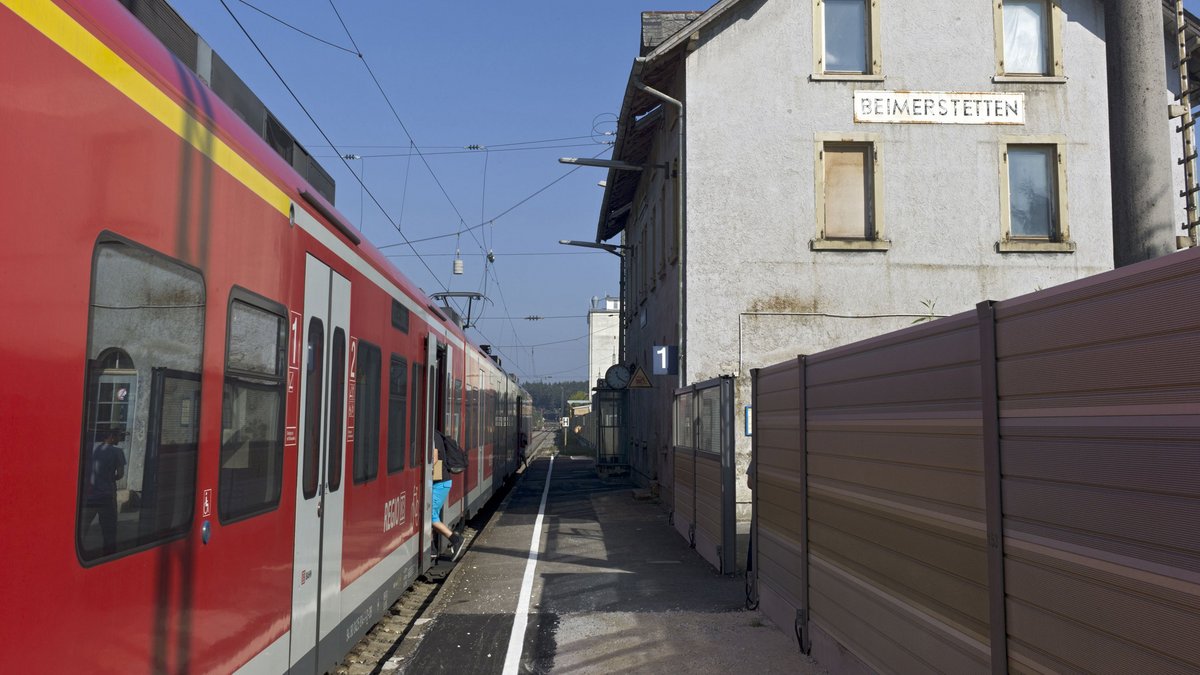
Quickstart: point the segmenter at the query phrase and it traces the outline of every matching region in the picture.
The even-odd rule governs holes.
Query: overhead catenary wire
[[[484,227],[505,216],[580,169],[582,166],[575,167],[493,217],[484,222],[466,228],[462,231],[470,231]],[[457,236],[457,232],[407,240],[403,242],[383,245],[376,247],[381,250],[410,243],[418,243]],[[612,149],[611,148],[607,148],[591,158],[595,159]]]
[[[522,375],[527,379],[533,379],[521,366],[519,360],[511,356],[499,349],[494,349],[497,355],[504,357],[511,366],[516,370],[520,371]],[[493,342],[476,326],[472,324],[472,329],[476,331],[484,341],[484,344],[490,344]]]
[[[317,121],[269,58],[234,13],[225,0],[218,0],[245,36],[299,107],[323,138],[334,148],[331,140]],[[339,155],[340,159],[348,172],[357,179],[360,185],[404,240],[404,244],[411,245],[400,230],[397,224],[388,214],[374,194],[357,175],[343,156]],[[418,253],[418,258],[443,290],[448,290],[446,286],[413,246],[414,253]]]
[[[503,148],[513,146],[563,142],[564,141],[590,139],[594,136],[572,136],[547,139],[502,143],[495,143],[481,144],[490,149]],[[385,144],[359,144],[343,143],[338,147],[349,148],[389,149],[409,147],[407,145]],[[454,149],[463,150],[471,144],[466,143],[455,145],[426,145],[423,149]],[[304,144],[308,147],[335,147],[330,145],[316,144]]]
[[[582,364],[577,366],[567,369],[549,373],[537,374],[529,377],[528,379],[533,380],[542,379],[560,375],[567,373],[572,373],[587,370],[587,364]]]
[[[506,257],[530,256],[547,257],[545,256],[576,255],[594,255],[605,251],[598,249],[594,251],[556,251],[534,252],[502,252],[496,253],[496,255]],[[424,253],[423,257],[450,257],[455,254],[444,253]],[[386,254],[386,257],[393,258],[414,257],[415,254],[401,254]],[[462,256],[482,256],[486,257],[487,253],[467,253]]]
[[[465,223],[465,219],[438,176],[431,166],[400,115],[353,36],[336,6],[333,0],[328,1],[338,20],[355,50],[357,56],[380,93],[392,114],[401,128],[437,186],[461,222]]]
[[[350,54],[357,54],[354,50],[321,38],[295,26],[245,0],[237,0],[243,5],[279,23],[296,32],[334,48]],[[332,146],[322,146],[325,147],[334,147]]]
[[[586,318],[587,314],[583,314],[579,315],[567,315],[545,316],[526,317],[526,319],[534,320],[553,319],[573,319]],[[484,320],[497,320],[503,317],[490,317]]]
[[[426,148],[418,152],[390,153],[356,153],[365,158],[402,158],[414,155],[427,157],[431,156],[468,155],[478,154],[481,150],[461,148],[457,149],[431,152]],[[562,144],[560,145],[547,145],[526,147],[502,148],[489,151],[492,152],[524,152],[540,150],[571,148],[595,147],[595,144]],[[333,155],[318,154],[313,156],[319,158],[329,158]],[[363,146],[344,146],[352,148],[358,148]]]
[[[463,231],[468,232],[482,250],[486,247],[475,235],[473,231],[490,224],[494,227],[496,219],[506,215],[559,182],[575,171],[576,167],[494,217],[471,227],[466,227],[466,222],[444,185],[418,146],[361,50],[333,1],[328,0],[353,46],[353,52],[339,45],[322,39],[260,9],[243,0],[239,0],[243,4],[292,30],[337,49],[357,55],[409,141],[411,150],[408,155],[416,154],[425,166],[449,205],[459,217],[459,228],[454,234],[430,238],[435,239],[453,236],[460,238]],[[221,0],[221,4],[294,100],[330,147],[338,150],[339,146],[335,145],[315,118],[229,6],[225,0]],[[350,167],[340,151],[338,155],[347,170],[356,180],[404,241],[401,245],[409,246],[438,285],[448,290],[447,286],[434,271],[403,232],[400,223],[389,214],[375,194],[365,185],[365,181]],[[494,279],[501,296],[509,326],[518,342],[517,331],[506,302],[497,272],[492,265],[486,265],[484,280],[486,284],[489,275]],[[521,371],[519,359],[509,358],[515,367]],[[481,203],[481,219],[486,212],[486,205]],[[612,149],[607,146],[597,157]],[[403,219],[403,205],[399,218]],[[410,172],[406,172],[406,184]]]
[[[574,342],[587,338],[588,334],[585,334],[580,336],[573,338],[529,345],[501,345],[498,347],[511,348],[516,348],[527,347],[531,348],[548,346]],[[493,348],[497,347],[495,344]]]
[[[417,153],[429,174],[458,218],[459,222],[459,229],[456,233],[456,238],[460,238],[466,221],[458,207],[450,196],[444,185],[425,156],[406,125],[366,58],[342,16],[333,0],[327,0],[330,6],[355,50],[360,61],[377,88],[388,108]],[[483,249],[483,245],[475,236],[473,231],[467,230],[478,246]],[[461,305],[455,301],[456,306],[461,314],[462,310]],[[457,264],[453,271],[460,272]],[[452,274],[450,283],[454,283]],[[444,287],[448,290],[448,285]]]

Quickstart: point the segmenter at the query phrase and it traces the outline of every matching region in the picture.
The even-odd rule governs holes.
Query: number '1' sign
[[[652,351],[653,355],[652,374],[657,375],[673,375],[678,374],[678,347],[673,345],[665,346],[654,346]]]

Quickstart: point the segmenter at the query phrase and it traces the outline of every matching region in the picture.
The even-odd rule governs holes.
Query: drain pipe
[[[634,87],[677,109],[677,154],[675,183],[676,193],[676,240],[678,247],[678,322],[677,330],[678,340],[678,387],[686,387],[686,297],[685,293],[686,273],[686,192],[685,188],[686,162],[685,108],[683,102],[665,94],[645,84],[641,77],[641,71],[647,60],[645,57],[635,57]]]

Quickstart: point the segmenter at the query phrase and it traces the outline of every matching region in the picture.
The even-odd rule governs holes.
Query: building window
[[[997,62],[997,75],[999,79],[1010,79],[1035,78],[1042,82],[1046,78],[1062,77],[1061,32],[1062,18],[1058,0],[1003,0],[995,5],[995,23]]]
[[[259,298],[239,289],[233,289],[229,310],[225,378],[223,388],[220,466],[218,492],[218,512],[222,523],[271,510],[278,505],[281,493],[284,452],[283,447],[285,352],[288,343],[286,312],[282,306]]]
[[[813,79],[858,79],[881,80],[881,60],[879,33],[878,2],[874,0],[814,0],[814,57],[815,63]]]
[[[87,565],[186,535],[193,518],[201,393],[200,379],[206,295],[201,273],[146,249],[110,237],[96,246],[93,260],[85,394],[78,483],[76,544],[80,559]]]
[[[811,244],[813,250],[887,250],[888,244],[882,237],[882,216],[878,148],[874,135],[856,135],[818,135],[816,166],[816,209],[818,237]]]
[[[1041,140],[1050,142],[1007,142],[1002,146],[1000,175],[1002,208],[1002,236],[997,248],[1000,252],[1071,252],[1076,248],[1070,240],[1066,217],[1065,166],[1062,144],[1050,139],[1020,139],[1024,141]]]

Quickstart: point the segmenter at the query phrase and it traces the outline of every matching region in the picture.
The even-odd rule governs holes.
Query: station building
[[[1128,233],[1119,219],[1128,181],[1160,180],[1153,193],[1136,186],[1137,211],[1159,214],[1152,242],[1136,233],[1135,255],[1150,257],[1172,251],[1187,219],[1181,126],[1179,70],[1175,67],[1175,3],[1166,3],[1151,36],[1162,37],[1151,116],[1110,111],[1111,82],[1129,75],[1112,69],[1113,4],[1091,0],[915,1],[900,4],[862,0],[722,0],[703,13],[643,13],[642,53],[635,58],[624,96],[595,241],[621,241],[626,361],[649,372],[656,347],[678,346],[678,373],[652,376],[653,388],[629,391],[625,431],[634,477],[660,485],[669,500],[672,486],[673,403],[676,389],[718,377],[733,378],[732,424],[727,419],[739,478],[749,460],[750,370],[972,308],[982,300],[1008,298],[1109,270]],[[1143,173],[1114,179],[1114,142],[1150,148]],[[749,516],[749,490],[738,479],[737,518]],[[1124,42],[1133,28],[1121,17]],[[1194,17],[1188,16],[1188,36],[1196,33]]]
[[[619,333],[620,299],[611,296],[593,298],[587,315],[588,329],[588,376],[586,380],[589,386],[595,386],[598,380],[603,379],[609,367],[617,363],[619,359]]]

